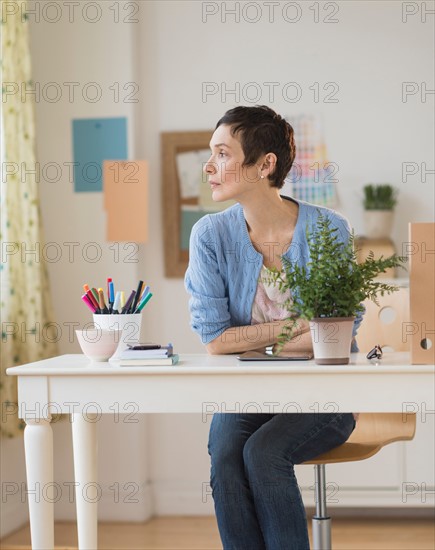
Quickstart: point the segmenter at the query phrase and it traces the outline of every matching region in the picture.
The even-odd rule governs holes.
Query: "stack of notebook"
[[[178,362],[179,356],[173,353],[173,347],[171,343],[166,346],[155,345],[143,346],[138,346],[123,351],[119,359],[119,366],[158,366],[173,365]],[[145,349],[136,349],[139,347],[143,347]]]

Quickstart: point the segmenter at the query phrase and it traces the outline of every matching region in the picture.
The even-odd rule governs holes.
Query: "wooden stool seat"
[[[356,423],[356,427],[347,441],[342,445],[331,450],[311,460],[305,462],[302,464],[322,464],[363,460],[375,455],[382,447],[392,442],[410,440],[414,437],[416,425],[416,414],[390,413],[361,413]]]
[[[302,464],[313,464],[315,471],[315,480],[316,512],[312,519],[313,550],[331,550],[331,519],[328,515],[326,501],[326,482],[325,465],[329,463],[349,462],[367,459],[379,452],[384,446],[393,442],[410,440],[414,437],[416,426],[416,414],[388,413],[360,413],[354,430],[348,440],[342,445],[335,448]]]
[[[381,450],[382,446],[354,443],[354,444],[346,442],[346,443],[331,451],[323,454],[316,458],[305,462],[302,464],[328,464],[363,460],[369,458]]]

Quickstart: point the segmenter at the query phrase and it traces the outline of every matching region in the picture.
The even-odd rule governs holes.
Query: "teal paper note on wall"
[[[102,161],[107,160],[127,160],[128,155],[127,146],[127,120],[124,116],[119,118],[78,119],[72,120],[73,140],[74,172],[74,192],[102,192]]]

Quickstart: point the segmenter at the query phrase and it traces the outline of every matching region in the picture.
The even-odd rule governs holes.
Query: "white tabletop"
[[[352,354],[350,365],[316,365],[314,361],[288,362],[239,362],[236,355],[181,355],[179,364],[172,366],[121,367],[117,362],[93,363],[82,355],[65,355],[8,369],[7,374],[18,376],[20,418],[37,408],[49,412],[69,412],[68,403],[73,401],[83,408],[90,402],[97,402],[101,412],[109,412],[115,403],[135,403],[137,412],[152,413],[164,412],[185,413],[203,412],[205,403],[225,403],[229,410],[252,402],[259,403],[262,410],[267,412],[267,401],[281,402],[283,411],[288,401],[297,402],[300,411],[310,412],[314,404],[320,404],[320,410],[326,410],[327,404],[333,402],[343,411],[378,412],[401,412],[405,403],[415,403],[414,408],[435,408],[434,365],[411,365],[408,353],[386,353],[379,364],[373,364],[362,354]]]
[[[315,365],[314,360],[306,361],[260,362],[238,361],[237,355],[180,354],[179,363],[173,366],[163,366],[121,367],[117,361],[94,363],[81,354],[73,354],[60,356],[7,369],[7,375],[24,376],[84,376],[107,375],[114,376],[118,375],[175,374],[239,374],[243,373],[268,374],[296,374],[300,373],[309,374],[338,374],[365,374],[370,375],[381,374],[413,373],[413,374],[434,372],[435,367],[431,365],[411,365],[410,360],[410,354],[403,353],[385,353],[382,359],[375,363],[367,360],[364,354],[351,354],[351,359],[349,365]]]

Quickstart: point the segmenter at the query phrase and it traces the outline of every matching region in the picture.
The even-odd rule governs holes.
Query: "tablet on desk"
[[[254,351],[248,351],[236,357],[240,361],[304,361],[308,360],[313,359],[313,354],[309,352],[304,353],[294,352],[289,352],[284,354],[276,355]]]

